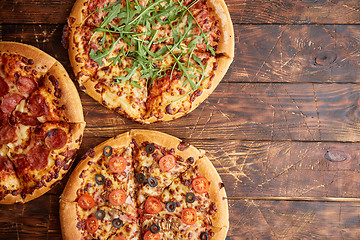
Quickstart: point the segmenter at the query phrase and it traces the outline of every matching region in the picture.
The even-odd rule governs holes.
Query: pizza
[[[54,183],[62,178],[69,168],[80,145],[85,124],[80,99],[74,84],[61,64],[52,57],[38,49],[28,45],[12,42],[0,42],[0,204],[24,203],[40,196],[49,190]]]
[[[82,90],[104,106],[140,123],[149,123],[161,121],[168,121],[182,116],[192,111],[211,94],[224,76],[233,59],[234,53],[234,34],[231,19],[225,2],[221,0],[130,0],[123,1],[109,0],[77,0],[68,19],[68,24],[64,36],[67,41],[69,55],[72,67]]]
[[[160,132],[148,130],[132,130],[106,141],[88,151],[72,173],[68,181],[60,200],[60,222],[64,240],[79,239],[109,239],[113,240],[134,239],[225,239],[229,224],[228,205],[224,185],[216,170],[203,151],[199,151],[195,147],[172,136]]]

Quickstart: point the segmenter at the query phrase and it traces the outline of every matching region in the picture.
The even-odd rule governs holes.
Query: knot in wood
[[[334,63],[337,58],[337,54],[335,52],[331,51],[323,51],[325,52],[320,52],[315,58],[315,65],[319,65],[324,66],[329,65],[333,63]]]
[[[346,160],[349,159],[349,155],[343,151],[339,150],[329,150],[325,153],[324,158],[332,162],[341,162]]]

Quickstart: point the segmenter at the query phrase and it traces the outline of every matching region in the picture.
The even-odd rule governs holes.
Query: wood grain
[[[232,19],[235,24],[267,24],[271,23],[292,24],[311,24],[315,23],[328,24],[356,24],[360,23],[359,6],[358,0],[340,0],[336,1],[324,0],[234,0],[226,0]],[[3,23],[21,23],[50,24],[65,23],[75,0],[51,0],[47,1],[33,0],[26,0],[10,1],[2,0],[0,6],[0,16]]]

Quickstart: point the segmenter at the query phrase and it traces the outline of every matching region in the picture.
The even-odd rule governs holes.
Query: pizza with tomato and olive
[[[167,239],[171,240],[190,239],[225,239],[229,224],[228,215],[228,205],[224,186],[216,170],[204,153],[174,137],[163,133],[147,130],[131,130],[101,144],[87,152],[72,174],[65,188],[60,201],[60,217],[62,233],[65,240],[80,239],[109,239],[113,240],[136,239]]]
[[[48,191],[54,183],[62,178],[69,168],[80,145],[85,124],[83,114],[82,107],[78,93],[74,85],[63,66],[53,58],[35,47],[23,44],[11,42],[0,42],[0,204],[23,203],[38,197]]]
[[[168,121],[182,116],[192,111],[211,94],[224,76],[233,59],[234,53],[234,36],[232,22],[224,0],[125,0],[121,1],[111,0],[77,0],[68,19],[68,25],[65,37],[67,41],[70,60],[75,74],[82,89],[94,99],[108,108],[117,112],[126,117],[142,123],[150,123],[160,121]]]

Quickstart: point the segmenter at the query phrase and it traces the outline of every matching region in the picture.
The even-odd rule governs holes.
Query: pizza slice
[[[72,164],[72,160],[80,146],[82,138],[82,134],[85,124],[78,123],[54,122],[48,122],[32,127],[19,124],[16,133],[16,141],[7,144],[7,149],[6,154],[15,167],[15,171],[20,183],[19,193],[22,195],[19,201],[26,202],[41,195],[49,190],[52,185],[60,179],[65,174]]]
[[[134,164],[136,179],[138,184],[137,203],[143,211],[146,199],[151,196],[154,197],[159,197],[166,187],[168,187],[180,174],[184,172],[200,157],[201,153],[193,147],[188,146],[179,139],[166,134],[153,131],[143,130],[132,130],[131,134],[134,146]]]
[[[86,156],[73,172],[66,187],[61,197],[61,206],[65,209],[70,209],[61,220],[70,219],[71,224],[75,226],[81,226],[76,234],[93,238],[102,238],[107,239],[116,235],[127,237],[134,235],[138,228],[137,222],[138,216],[135,200],[135,182],[129,133],[127,133],[105,142],[101,144],[94,149],[89,151]],[[74,234],[70,231],[63,229],[64,239],[69,234]],[[127,230],[129,235],[125,235],[124,230]]]
[[[201,157],[196,163],[174,180],[172,184],[164,190],[160,197],[156,200],[152,200],[152,209],[157,209],[151,213],[146,213],[140,218],[141,230],[144,240],[149,236],[160,239],[224,239],[229,225],[225,212],[228,212],[226,196],[221,180],[212,164],[206,157]]]

